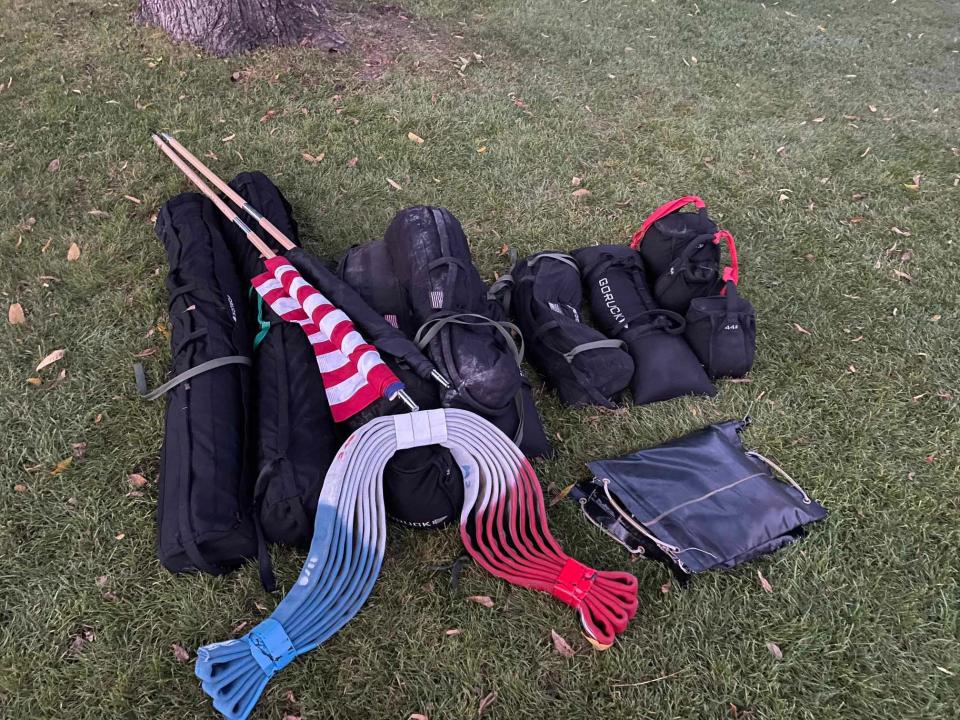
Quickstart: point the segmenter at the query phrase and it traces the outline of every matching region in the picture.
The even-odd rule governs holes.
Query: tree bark
[[[331,27],[328,17],[329,8],[326,0],[141,0],[135,20],[142,23],[162,27],[175,41],[192,43],[219,57],[250,51],[256,47],[301,44],[333,51],[342,49],[346,44],[345,39]]]

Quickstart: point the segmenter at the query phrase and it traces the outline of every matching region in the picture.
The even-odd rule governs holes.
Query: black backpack
[[[581,320],[582,288],[580,269],[571,255],[555,252],[541,252],[519,260],[509,275],[501,277],[491,288],[502,288],[502,297],[526,340],[527,353],[531,361],[557,391],[562,401],[569,405],[597,405],[614,408],[614,401],[630,383],[635,366],[623,340],[608,338]]]
[[[243,314],[244,292],[223,238],[218,213],[211,203],[200,194],[186,193],[172,198],[161,208],[155,230],[165,247],[170,269],[165,283],[169,294],[169,317],[171,328],[171,380],[147,395],[151,399],[167,394],[157,513],[157,553],[162,564],[172,572],[200,571],[218,575],[233,570],[249,558],[261,556],[264,584],[272,582],[266,548],[258,534],[252,507],[253,475],[249,459],[251,433],[248,420],[251,406],[250,336]],[[142,392],[146,391],[142,369],[137,380]]]
[[[683,337],[685,321],[682,315],[659,307],[654,300],[647,283],[642,261],[638,253],[626,246],[612,245],[583,248],[572,253],[583,273],[593,321],[607,336],[625,341],[636,366],[631,385],[634,403],[640,405],[692,394],[714,395],[715,391],[700,362]]]
[[[514,326],[505,319],[502,307],[487,297],[488,289],[473,263],[466,237],[458,220],[445,209],[418,205],[399,212],[387,228],[384,240],[398,283],[405,290],[414,320],[420,325],[415,338],[453,386],[444,399],[444,406],[469,409],[493,423],[516,442],[527,457],[548,456],[552,451],[533,401],[529,383],[521,371],[522,347],[511,335]]]

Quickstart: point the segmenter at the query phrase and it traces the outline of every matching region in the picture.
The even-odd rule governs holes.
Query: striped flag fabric
[[[256,291],[271,308],[285,321],[299,324],[313,347],[334,421],[341,422],[364,409],[380,397],[391,399],[404,388],[403,384],[383,361],[376,349],[359,334],[348,316],[305,280],[293,265],[283,257],[277,256],[264,261],[268,271],[254,277],[251,281]]]

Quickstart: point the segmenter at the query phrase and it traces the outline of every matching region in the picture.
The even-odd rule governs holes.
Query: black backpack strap
[[[145,372],[142,363],[135,363],[134,368],[135,379],[138,391],[145,400],[152,401],[161,397],[178,385],[190,379],[208,371],[232,364],[251,365],[251,359],[246,356],[235,355],[237,356],[226,356],[210,360],[195,366],[179,374],[151,391],[147,386]]]

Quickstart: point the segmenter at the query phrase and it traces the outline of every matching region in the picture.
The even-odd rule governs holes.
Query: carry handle
[[[649,229],[655,222],[672,213],[677,211],[686,205],[693,203],[699,209],[705,209],[706,205],[702,199],[697,196],[689,195],[665,203],[656,209],[646,218],[640,228],[633,236],[630,243],[631,249],[636,249]]]
[[[714,237],[714,243],[718,244],[722,241],[725,241],[730,257],[730,265],[723,268],[722,279],[724,287],[721,291],[721,295],[726,295],[727,281],[732,281],[734,285],[738,285],[739,275],[739,266],[737,253],[734,239],[731,233],[725,230],[718,230]]]

